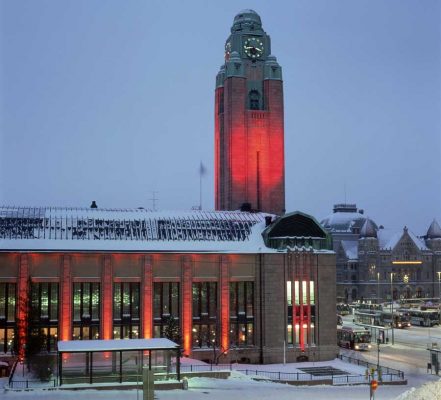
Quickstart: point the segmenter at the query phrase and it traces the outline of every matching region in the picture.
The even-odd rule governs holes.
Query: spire
[[[427,239],[434,239],[441,238],[441,228],[437,221],[434,219],[429,228],[427,232]]]
[[[375,225],[371,219],[367,218],[366,219],[360,231],[360,238],[377,238],[377,234]]]

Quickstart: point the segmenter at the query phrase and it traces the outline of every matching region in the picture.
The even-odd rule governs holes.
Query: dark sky
[[[198,165],[201,159],[208,169],[203,181],[203,207],[213,210],[214,100],[215,75],[223,61],[223,50],[234,16],[243,8],[254,8],[261,16],[264,28],[272,40],[272,51],[283,68],[285,100],[286,199],[288,211],[301,210],[321,219],[331,212],[334,202],[354,202],[378,223],[399,230],[405,225],[418,234],[423,234],[434,217],[441,223],[441,84],[440,29],[441,2],[433,0],[417,1],[400,0],[247,1],[38,1],[2,0],[0,4],[0,101],[0,204],[30,206],[89,206],[93,199],[102,207],[151,207],[152,191],[157,191],[159,209],[188,209],[199,203]]]

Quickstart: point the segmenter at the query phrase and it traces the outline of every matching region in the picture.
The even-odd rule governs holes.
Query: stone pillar
[[[144,264],[142,280],[142,330],[143,338],[148,339],[153,337],[153,312],[152,308],[153,290],[153,273],[152,256],[145,256],[144,260]]]
[[[72,340],[72,282],[71,263],[71,259],[69,255],[65,254],[62,257],[61,291],[60,323],[60,327],[59,331],[60,335],[60,340]]]
[[[17,317],[18,339],[18,352],[20,360],[24,359],[25,353],[25,347],[27,340],[28,317],[29,313],[29,293],[30,289],[29,284],[29,258],[28,254],[21,254],[19,260],[18,285],[18,313]]]
[[[113,335],[112,334],[113,320],[112,322],[113,288],[113,275],[112,270],[111,255],[103,255],[103,267],[101,275],[102,299],[101,336],[104,339],[112,339]]]
[[[182,261],[182,300],[181,304],[182,312],[182,325],[183,347],[184,355],[188,356],[191,354],[192,344],[192,267],[191,258],[188,256],[183,256]]]
[[[221,255],[220,266],[220,280],[219,278],[220,284],[220,336],[221,334],[220,342],[222,351],[227,351],[229,347],[230,314],[229,304],[230,294],[229,269],[229,261],[227,257]]]

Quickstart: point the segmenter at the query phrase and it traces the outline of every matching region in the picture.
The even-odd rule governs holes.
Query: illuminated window
[[[133,282],[127,282],[123,283],[114,283],[113,302],[113,337],[116,339],[130,339],[139,337],[139,321],[140,299],[140,287],[139,283]]]
[[[193,347],[210,347],[217,346],[217,292],[217,282],[195,282],[192,287],[192,297],[193,305],[192,309],[193,315],[193,344],[192,342]]]
[[[299,281],[295,281],[295,304],[298,305],[300,304],[300,300],[299,287]]]
[[[307,303],[307,293],[308,295],[307,288],[307,283],[306,281],[302,281],[302,304],[306,305]]]
[[[314,281],[310,281],[310,304],[313,305],[315,304],[315,298],[314,285]]]
[[[16,313],[16,283],[0,283],[0,353],[12,352],[14,345],[14,334],[16,327],[15,319]]]
[[[179,306],[180,302],[179,298],[180,294],[180,286],[179,282],[155,282],[154,285],[153,310],[154,322],[154,337],[164,337],[165,331],[174,320],[179,327],[180,314],[180,310]]]
[[[51,351],[55,351],[58,334],[58,283],[46,282],[37,283],[33,282],[31,285],[31,305],[29,326],[31,335],[39,337],[42,350]]]
[[[73,340],[84,340],[99,339],[100,335],[100,291],[100,283],[82,282],[77,282],[73,284]]]
[[[230,283],[230,344],[235,347],[250,346],[254,345],[254,282],[250,281],[244,282],[234,282]]]

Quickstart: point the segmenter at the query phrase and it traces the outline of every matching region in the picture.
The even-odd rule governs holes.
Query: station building
[[[382,302],[402,299],[434,299],[440,297],[441,287],[441,228],[436,220],[432,222],[424,235],[418,235],[414,233],[406,226],[400,231],[388,229],[381,225],[377,225],[374,221],[366,216],[363,210],[357,208],[356,204],[336,204],[332,213],[321,222],[324,228],[333,236],[333,248],[336,253],[336,267],[337,299],[341,302],[363,301]]]
[[[22,351],[30,331],[45,337],[43,350],[54,351],[58,340],[141,338],[163,337],[171,316],[179,324],[184,355],[203,360],[236,361],[272,363],[282,361],[285,347],[287,361],[294,361],[299,357],[321,360],[334,358],[336,353],[335,294],[335,254],[331,249],[330,237],[312,217],[299,212],[276,216],[262,213],[236,212],[155,212],[142,209],[128,210],[113,210],[94,208],[0,208],[0,352]]]

